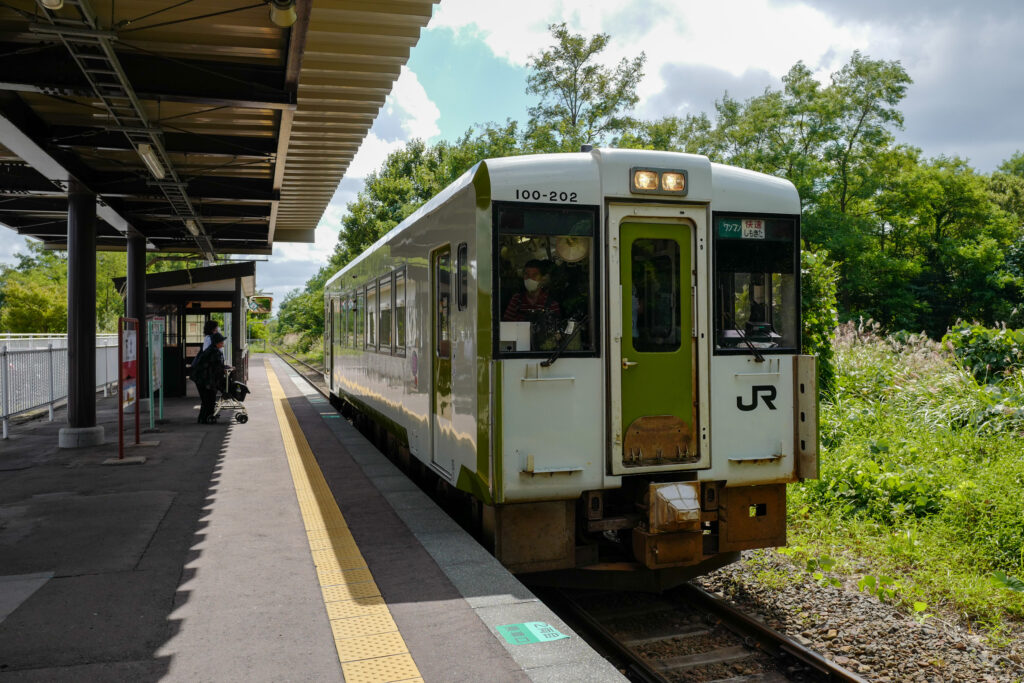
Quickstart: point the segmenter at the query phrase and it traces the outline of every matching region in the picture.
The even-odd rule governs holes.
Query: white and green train
[[[786,484],[818,476],[815,358],[801,354],[799,199],[793,184],[778,178],[709,162],[703,156],[655,151],[597,149],[580,153],[502,158],[480,162],[333,277],[325,287],[325,375],[333,398],[375,426],[402,459],[422,466],[479,502],[483,524],[496,557],[515,573],[606,569],[668,584],[735,560],[740,550],[786,543]]]

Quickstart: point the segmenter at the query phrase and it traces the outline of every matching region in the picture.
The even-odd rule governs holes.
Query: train
[[[576,153],[526,155],[482,160],[335,274],[324,286],[324,378],[332,401],[357,420],[397,461],[425,473],[470,502],[490,550],[511,572],[539,580],[569,580],[575,585],[671,586],[736,560],[742,550],[786,544],[786,485],[819,475],[816,359],[801,350],[800,198],[788,180],[717,163],[695,154],[645,150],[586,148]]]

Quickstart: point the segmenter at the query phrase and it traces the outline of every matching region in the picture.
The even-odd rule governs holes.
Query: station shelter
[[[95,290],[97,250],[127,251],[126,306],[129,317],[144,319],[150,306],[179,309],[175,340],[184,364],[191,348],[190,322],[217,312],[239,322],[238,297],[206,299],[194,282],[158,285],[155,298],[147,294],[146,264],[151,254],[197,255],[213,268],[229,268],[240,255],[272,255],[274,242],[314,243],[316,226],[434,11],[434,0],[368,3],[349,0],[279,0],[203,3],[168,0],[6,0],[0,10],[0,225],[68,253],[68,426],[60,432],[60,446],[81,447],[103,443],[103,428],[96,425]],[[241,325],[230,352],[238,359],[245,349]],[[183,305],[184,288],[195,290]]]
[[[234,367],[234,378],[245,383],[248,377],[247,315],[248,302],[255,292],[255,263],[251,261],[242,262],[147,274],[145,280],[147,320],[158,315],[165,320],[163,351],[163,388],[167,397],[185,396],[192,361],[202,348],[204,338],[203,329],[208,320],[216,318],[226,339],[224,354],[226,364]],[[126,286],[126,278],[114,278],[114,285],[120,290]]]

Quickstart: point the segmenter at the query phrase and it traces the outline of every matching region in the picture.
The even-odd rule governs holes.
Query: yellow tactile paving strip
[[[269,360],[266,365],[268,379],[300,508],[346,683],[421,682],[420,674],[367,566],[324,479]]]

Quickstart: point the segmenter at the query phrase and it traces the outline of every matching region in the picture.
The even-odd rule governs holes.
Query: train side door
[[[617,380],[619,400],[614,408],[613,425],[616,447],[613,456],[613,472],[624,473],[650,469],[689,469],[702,466],[697,430],[698,426],[697,342],[695,334],[696,264],[693,252],[695,227],[691,221],[666,223],[633,221],[626,218],[619,226],[616,270],[619,278],[621,336],[613,346],[611,371]]]
[[[433,306],[432,345],[431,425],[432,461],[433,466],[450,476],[452,458],[444,453],[446,434],[451,432],[453,412],[452,381],[452,324],[451,315],[452,293],[452,276],[451,249],[448,244],[431,253],[431,286]]]

